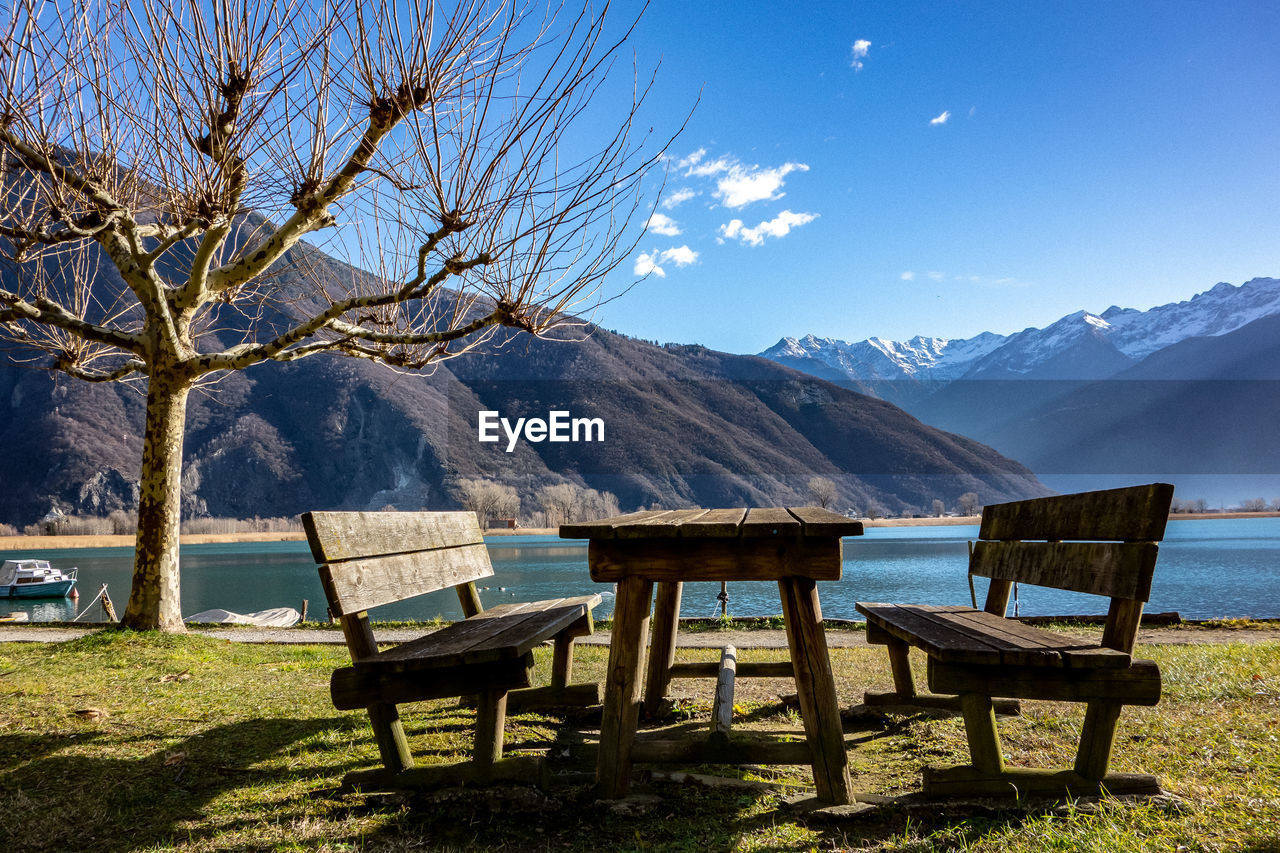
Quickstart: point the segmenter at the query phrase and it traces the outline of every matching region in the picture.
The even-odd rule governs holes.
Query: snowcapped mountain
[[[1256,278],[1240,286],[1223,283],[1188,300],[1141,311],[1113,306],[1099,315],[1080,310],[1042,329],[1032,328],[1010,335],[986,333],[965,340],[918,336],[902,343],[877,338],[851,343],[807,335],[801,339],[786,338],[760,355],[828,378],[833,371],[849,379],[862,381],[909,380],[944,384],[957,379],[1100,379],[1113,376],[1156,352],[1188,338],[1219,336],[1236,330],[1260,318],[1280,314],[1280,279]]]

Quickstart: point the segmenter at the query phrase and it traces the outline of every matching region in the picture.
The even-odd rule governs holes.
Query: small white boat
[[[72,594],[77,578],[78,569],[74,568],[63,570],[52,568],[48,561],[36,559],[21,559],[17,560],[6,560],[0,568],[0,598],[48,598],[67,597]]]
[[[301,618],[301,614],[293,608],[276,608],[244,614],[235,613],[219,608],[199,612],[185,618],[184,623],[226,624],[265,627],[290,627],[297,624]]]

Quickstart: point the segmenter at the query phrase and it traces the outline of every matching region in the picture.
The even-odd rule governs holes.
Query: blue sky
[[[642,338],[697,343],[732,352],[758,352],[783,336],[810,333],[849,340],[922,334],[956,338],[1042,326],[1081,308],[1100,313],[1112,304],[1142,308],[1185,299],[1218,283],[1280,273],[1280,2],[777,3],[656,0],[645,15],[631,44],[641,69],[662,62],[644,117],[658,132],[676,127],[700,95],[693,117],[670,151],[664,198],[649,231],[613,286],[649,270],[646,280],[596,313],[600,325]]]

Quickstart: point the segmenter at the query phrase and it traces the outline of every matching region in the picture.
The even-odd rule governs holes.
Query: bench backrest
[[[343,617],[361,613],[375,607],[456,586],[466,616],[474,615],[480,608],[473,581],[494,575],[474,512],[308,512],[301,517],[315,561],[320,564],[320,576],[332,614]]]
[[[1130,651],[1143,604],[1149,599],[1151,581],[1173,494],[1173,485],[1156,484],[1059,496],[992,505],[984,509],[980,533],[970,561],[970,574],[991,578],[985,610],[1003,615],[1007,608],[1010,588],[1014,582],[1106,596],[1113,600],[1102,644],[1115,648],[1127,644]]]

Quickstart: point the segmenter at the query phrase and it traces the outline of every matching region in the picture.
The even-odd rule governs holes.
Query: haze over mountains
[[[1063,490],[1165,478],[1180,486],[1179,495],[1221,501],[1280,494],[1280,446],[1275,433],[1280,407],[1280,351],[1280,279],[1256,278],[1238,287],[1223,282],[1189,300],[1141,311],[1113,306],[1097,315],[1080,310],[1045,327],[1007,335],[987,333],[959,341],[919,336],[903,343],[874,338],[853,343],[813,337],[785,338],[761,355],[897,403],[928,424],[975,438],[1029,465],[1047,484]]]

